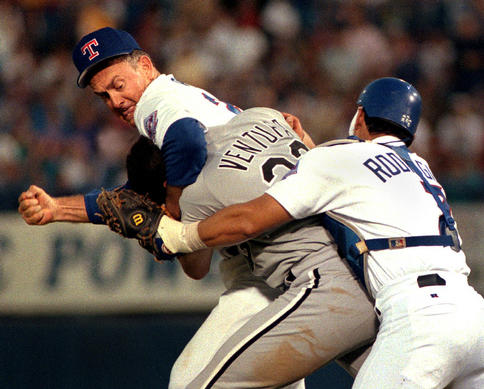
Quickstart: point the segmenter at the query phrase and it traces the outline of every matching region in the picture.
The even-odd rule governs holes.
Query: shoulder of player
[[[181,93],[174,88],[175,83],[168,80],[155,79],[144,92],[137,104],[137,108],[146,110],[150,110],[155,108],[159,110],[168,109],[176,108],[180,103],[178,94]],[[181,104],[183,108],[187,104]]]
[[[208,185],[205,173],[206,169],[204,168],[197,178],[196,182],[184,188],[181,196],[179,202],[182,213],[182,222],[193,222],[200,221],[210,216],[218,210],[224,207],[220,205],[220,201],[213,191],[213,187]]]
[[[359,154],[366,153],[368,146],[372,148],[378,145],[371,142],[358,139],[347,138],[343,139],[337,139],[326,142],[319,145],[313,149],[308,151],[304,158],[306,162],[311,164],[314,166],[330,166],[339,172],[339,168],[348,161],[352,161],[355,154]]]
[[[371,142],[360,139],[346,138],[342,139],[337,139],[329,141],[328,141],[317,146],[318,148],[321,147],[328,147],[341,146],[359,144],[371,144]]]
[[[183,117],[196,117],[188,109],[187,105],[175,91],[177,89],[172,86],[176,83],[169,80],[165,74],[155,79],[145,91],[138,102],[135,111],[135,123],[138,128],[144,127],[147,120],[152,122],[156,126],[160,126],[166,128],[175,121]]]

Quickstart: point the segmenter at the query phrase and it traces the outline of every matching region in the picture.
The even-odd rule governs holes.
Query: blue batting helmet
[[[367,85],[361,93],[357,101],[357,105],[362,106],[366,114],[370,118],[380,118],[391,122],[397,125],[407,132],[412,140],[415,135],[421,112],[421,97],[418,91],[409,83],[401,79],[390,77],[384,77],[376,80]]]

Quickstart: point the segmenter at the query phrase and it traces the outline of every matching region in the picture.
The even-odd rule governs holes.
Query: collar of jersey
[[[149,91],[155,88],[157,84],[161,83],[167,76],[168,75],[162,74],[161,74],[148,85],[142,94],[138,102],[137,102],[134,114],[135,119],[137,116],[138,110],[144,103],[144,102],[150,95]]]
[[[403,141],[398,138],[394,136],[388,135],[384,135],[371,140],[372,143],[376,143],[386,145],[397,146],[401,146],[405,145]]]

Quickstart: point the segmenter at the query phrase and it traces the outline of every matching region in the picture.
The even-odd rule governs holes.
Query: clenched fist
[[[19,204],[18,211],[27,224],[32,225],[43,225],[54,221],[58,206],[55,200],[41,188],[34,185],[31,185],[28,190],[22,193],[19,197]]]

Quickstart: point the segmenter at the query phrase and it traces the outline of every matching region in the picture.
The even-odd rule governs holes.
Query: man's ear
[[[140,70],[149,78],[150,78],[152,74],[154,69],[154,65],[150,58],[146,55],[142,55],[138,60],[137,64]]]
[[[364,107],[358,107],[358,109],[355,124],[355,135],[360,138],[366,140],[367,140],[371,139],[368,128],[365,121],[365,112],[363,108]]]
[[[360,130],[365,127],[366,127],[365,118],[365,113],[363,107],[359,106],[357,110],[357,114],[355,124],[355,130]]]

